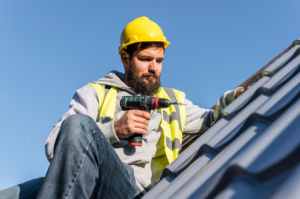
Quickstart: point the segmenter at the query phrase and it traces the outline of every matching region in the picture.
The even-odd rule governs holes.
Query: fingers
[[[140,134],[145,135],[147,131],[149,123],[150,118],[151,120],[151,115],[148,113],[144,111],[138,110],[129,110],[118,120],[114,122],[114,128],[116,133],[119,138],[126,138],[134,134]]]
[[[132,110],[133,114],[138,117],[141,117],[147,120],[150,120],[151,119],[151,115],[145,111],[137,110]]]
[[[255,83],[251,83],[248,87],[247,85],[247,89],[248,89]]]
[[[147,125],[140,123],[134,123],[134,128],[137,128],[142,129],[147,131],[148,127]]]
[[[143,118],[139,117],[134,117],[133,120],[134,122],[143,124],[147,126],[149,125],[149,121]]]
[[[136,134],[140,134],[145,135],[146,134],[146,130],[139,128],[133,128],[131,132],[132,132],[131,135]]]
[[[240,88],[236,90],[236,98],[240,96],[245,90],[244,88]]]

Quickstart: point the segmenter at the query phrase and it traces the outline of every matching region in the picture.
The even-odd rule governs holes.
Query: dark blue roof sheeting
[[[290,49],[261,72],[259,80],[251,87],[221,112],[215,124],[192,145],[187,149],[171,164],[164,170],[161,180],[143,197],[144,199],[157,198],[161,199],[172,198],[259,198],[299,198],[300,194],[300,111],[300,38],[295,41]]]

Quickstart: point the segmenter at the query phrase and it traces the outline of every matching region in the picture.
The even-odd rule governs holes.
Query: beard
[[[131,66],[130,65],[128,74],[127,79],[129,83],[129,86],[133,87],[137,94],[145,95],[150,96],[154,95],[158,90],[161,85],[160,78],[156,72],[152,72],[144,73],[141,77],[137,76],[135,72],[132,68],[134,68]],[[147,81],[144,80],[146,79]]]

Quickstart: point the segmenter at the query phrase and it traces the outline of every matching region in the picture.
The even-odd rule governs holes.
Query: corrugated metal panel
[[[287,198],[286,193],[292,198],[300,195],[300,184],[295,176],[300,176],[299,154],[300,150],[300,53],[300,40],[295,40],[288,50],[266,67],[261,70],[260,79],[255,84],[221,112],[216,123],[192,145],[187,149],[171,164],[165,168],[161,180],[142,198],[216,198],[273,198]]]
[[[268,67],[272,64],[274,65],[272,67],[276,66],[276,65],[281,63],[288,59],[293,55],[290,55],[294,52],[300,47],[300,39],[299,39],[297,40],[296,40],[289,46],[274,58],[259,70],[241,84],[240,83],[239,87],[244,87],[245,89],[260,77],[261,73]],[[183,144],[182,149],[184,150],[190,146],[198,137],[196,136],[188,135],[184,135],[183,138]],[[292,53],[286,54],[289,51],[292,52]],[[283,57],[281,56],[285,54],[285,57]],[[275,65],[274,62],[277,62]],[[214,109],[214,106],[211,108]],[[296,45],[296,48],[292,48],[295,47]],[[292,50],[292,51],[289,50],[293,49]]]

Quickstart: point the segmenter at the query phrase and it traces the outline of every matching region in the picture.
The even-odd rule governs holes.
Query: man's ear
[[[123,50],[122,50],[120,54],[121,58],[121,60],[126,70],[127,67],[128,69],[129,67],[129,56],[127,52]]]

